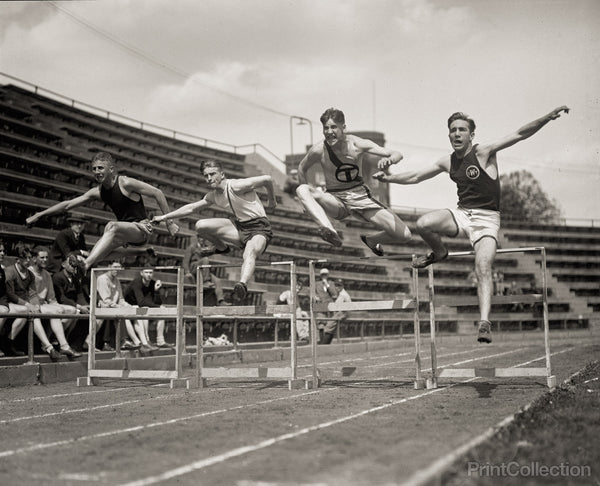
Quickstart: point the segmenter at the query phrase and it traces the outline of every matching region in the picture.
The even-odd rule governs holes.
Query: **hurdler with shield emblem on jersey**
[[[378,256],[384,256],[383,245],[387,243],[403,243],[409,240],[412,234],[404,222],[388,208],[372,196],[362,177],[362,167],[364,155],[369,154],[381,157],[376,164],[381,171],[401,161],[403,157],[400,152],[388,150],[369,140],[346,133],[345,117],[343,111],[330,107],[320,118],[325,139],[312,146],[299,165],[298,173],[300,184],[296,192],[299,199],[308,213],[318,223],[321,237],[326,241],[336,247],[342,246],[342,241],[333,226],[329,218],[341,220],[351,215],[373,224],[379,231],[369,235],[361,235],[361,240]],[[327,190],[323,191],[307,184],[307,170],[317,163],[322,165]]]

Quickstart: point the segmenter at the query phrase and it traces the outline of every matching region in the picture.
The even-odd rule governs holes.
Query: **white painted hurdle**
[[[428,267],[430,325],[431,368],[431,377],[424,380],[422,375],[420,359],[416,359],[416,370],[415,389],[438,387],[438,378],[506,377],[522,377],[526,378],[545,377],[548,388],[554,388],[556,384],[556,377],[552,375],[549,339],[548,302],[547,289],[546,264],[546,253],[544,247],[525,247],[517,248],[498,249],[497,253],[541,252],[541,269],[542,294],[503,296],[492,296],[492,304],[505,303],[543,303],[543,311],[544,340],[545,354],[545,367],[473,368],[449,368],[439,369],[437,363],[436,340],[436,320],[435,316],[436,306],[446,305],[446,306],[479,305],[478,297],[436,297],[434,283],[434,264]],[[474,255],[474,251],[463,251],[459,252],[450,252],[448,258]],[[418,357],[420,350],[420,327],[415,325],[415,339]],[[416,291],[418,300],[418,285]]]
[[[183,369],[183,355],[185,351],[185,334],[183,326],[185,311],[192,318],[196,309],[192,306],[185,309],[183,304],[184,290],[184,276],[182,267],[173,266],[155,267],[155,270],[177,270],[177,307],[151,308],[144,307],[136,308],[97,308],[97,293],[96,272],[114,270],[114,268],[92,268],[91,274],[89,329],[90,341],[88,352],[88,368],[86,377],[78,377],[77,386],[87,386],[96,385],[99,378],[122,379],[136,379],[169,380],[171,388],[180,387],[192,388],[198,385],[188,376],[184,376]],[[107,369],[97,367],[95,330],[98,319],[176,319],[175,370],[170,370]],[[120,344],[117,336],[117,352]]]
[[[310,388],[317,382],[298,378],[297,363],[296,311],[297,303],[296,278],[296,265],[294,261],[281,261],[258,266],[290,265],[290,288],[292,299],[291,305],[276,305],[270,304],[246,306],[215,306],[205,307],[203,298],[204,282],[202,274],[202,268],[223,267],[235,266],[230,264],[222,265],[202,265],[197,268],[196,325],[196,350],[195,383],[201,388],[207,386],[207,379],[250,379],[254,381],[275,381],[287,380],[289,389]],[[277,367],[273,368],[261,367],[242,368],[238,367],[204,367],[203,334],[203,317],[210,317],[271,316],[275,314],[290,316],[290,367]]]
[[[318,337],[316,312],[354,311],[397,310],[406,310],[413,309],[413,320],[415,329],[419,326],[418,286],[418,271],[412,269],[414,297],[406,299],[383,300],[377,301],[355,301],[347,303],[316,303],[316,279],[315,264],[335,262],[327,259],[309,260],[310,306],[310,329],[313,360],[312,373],[312,380],[319,387],[321,383],[320,374],[317,365],[317,345]],[[421,381],[420,342],[420,334],[415,331],[416,344],[415,349],[415,359],[417,371],[417,379]],[[378,257],[377,260],[398,260],[416,257],[412,254],[399,254],[388,257]],[[356,260],[361,262],[375,257],[363,257]],[[351,263],[353,260],[343,260],[342,263]]]

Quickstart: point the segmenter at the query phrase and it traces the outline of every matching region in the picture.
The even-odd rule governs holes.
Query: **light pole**
[[[289,120],[290,126],[290,136],[291,150],[290,155],[293,155],[293,121],[297,119],[297,125],[303,125],[308,124],[310,131],[310,141],[311,147],[313,144],[313,131],[312,122],[308,119],[300,116],[296,116],[292,115]]]

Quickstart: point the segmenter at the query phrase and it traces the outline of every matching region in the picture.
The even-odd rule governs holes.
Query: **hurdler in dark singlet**
[[[101,185],[100,188],[100,196],[104,203],[109,206],[117,218],[118,221],[131,222],[139,222],[147,219],[147,215],[141,194],[139,201],[135,201],[124,195],[119,186],[119,177],[118,175],[112,188],[108,189]]]
[[[475,154],[477,146],[473,146],[471,151],[462,159],[458,159],[454,152],[451,156],[450,178],[457,184],[458,206],[468,209],[483,209],[499,211],[500,207],[500,184],[499,177],[492,179],[480,165]]]

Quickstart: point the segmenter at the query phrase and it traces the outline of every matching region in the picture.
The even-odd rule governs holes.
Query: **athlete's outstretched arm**
[[[152,223],[159,223],[165,220],[181,218],[189,215],[199,210],[203,210],[204,208],[208,207],[212,204],[205,199],[207,198],[203,198],[202,200],[195,202],[187,204],[173,211],[167,213],[160,216],[156,216],[152,219]]]
[[[427,180],[443,172],[448,172],[450,165],[450,156],[445,156],[433,165],[421,170],[413,171],[407,171],[395,174],[388,174],[384,171],[379,171],[373,174],[373,178],[377,179],[383,182],[407,185],[414,184]]]
[[[94,187],[78,197],[58,203],[42,211],[38,212],[26,219],[26,225],[34,225],[40,218],[51,215],[62,213],[83,205],[90,200],[100,199],[99,187]]]
[[[560,117],[562,112],[569,113],[569,108],[563,105],[553,110],[547,114],[521,127],[513,133],[494,143],[488,144],[481,147],[482,150],[487,150],[490,155],[515,144],[530,137],[536,133],[549,122]]]
[[[305,156],[300,163],[298,167],[298,178],[300,185],[307,184],[307,173],[310,168],[311,167],[319,162],[321,157],[323,148],[321,143],[321,149],[319,150],[317,149],[317,145],[314,145],[308,152]]]

